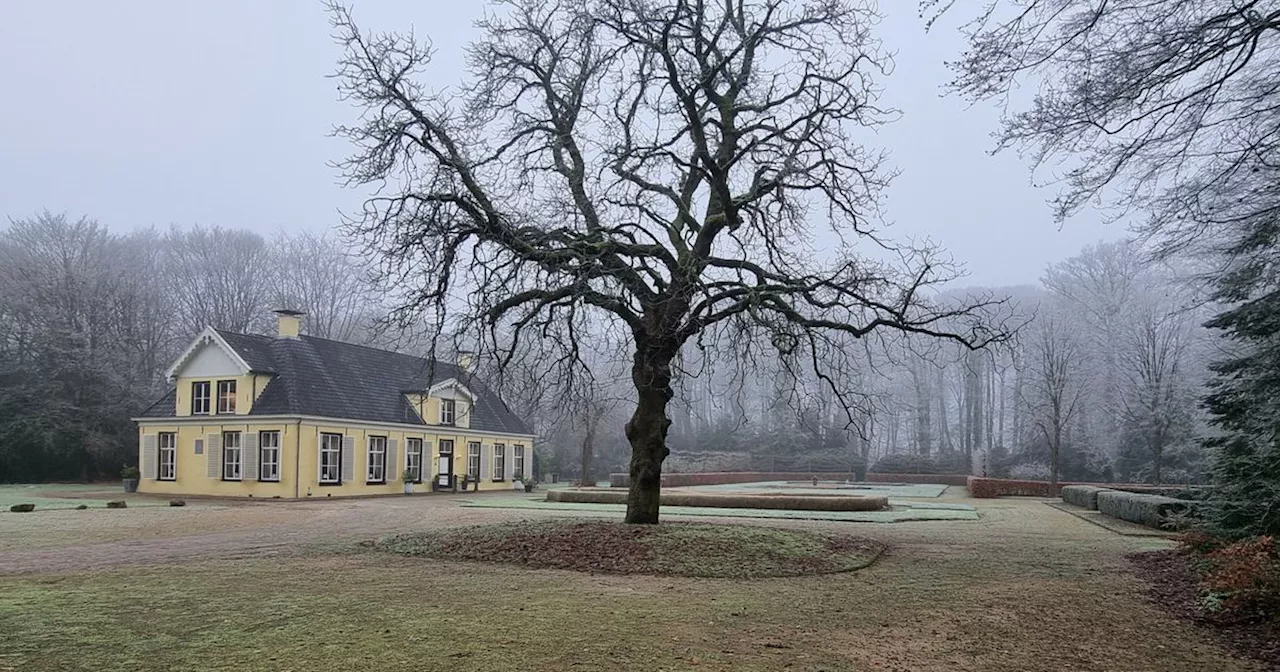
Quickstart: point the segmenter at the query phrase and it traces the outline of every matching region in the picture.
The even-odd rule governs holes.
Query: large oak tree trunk
[[[630,484],[625,522],[635,524],[657,524],[659,520],[659,505],[662,463],[669,453],[666,443],[666,438],[671,422],[666,413],[667,406],[673,395],[670,364],[677,347],[647,347],[642,343],[637,349],[633,366],[633,380],[638,396],[636,409],[626,425],[626,434],[631,445]]]

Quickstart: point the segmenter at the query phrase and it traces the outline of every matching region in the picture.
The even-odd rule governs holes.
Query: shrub
[[[1226,544],[1226,540],[1200,529],[1194,529],[1182,533],[1175,538],[1182,550],[1192,553],[1203,555],[1217,550]]]
[[[1230,620],[1250,621],[1270,619],[1280,610],[1280,552],[1272,536],[1262,536],[1236,542],[1213,551],[1206,556],[1211,566],[1205,576],[1205,587],[1208,592],[1204,604],[1206,610],[1218,613],[1220,617]]]
[[[1103,488],[1093,486],[1079,485],[1070,485],[1062,487],[1061,495],[1064,502],[1089,509],[1094,510],[1098,509],[1097,498],[1098,494]]]
[[[975,498],[993,498],[1004,496],[1056,497],[1060,494],[1061,484],[1054,486],[1044,481],[1024,481],[1008,479],[998,479],[970,476],[967,480],[967,486],[971,496]]]
[[[121,474],[121,479],[138,479],[140,475],[139,469],[135,466],[127,466],[122,469]]]
[[[1009,471],[1009,478],[1015,480],[1025,480],[1048,481],[1051,476],[1051,472],[1048,466],[1040,463],[1024,463],[1012,467]]]
[[[1179,516],[1185,516],[1194,511],[1194,502],[1155,495],[1111,490],[1103,490],[1097,493],[1098,510],[1105,515],[1159,529],[1169,529],[1171,520]]]

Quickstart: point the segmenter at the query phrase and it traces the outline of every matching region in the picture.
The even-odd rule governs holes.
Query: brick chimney
[[[302,318],[305,314],[304,312],[286,309],[280,309],[274,311],[278,318],[278,338],[288,338],[297,339],[301,332],[301,326]]]

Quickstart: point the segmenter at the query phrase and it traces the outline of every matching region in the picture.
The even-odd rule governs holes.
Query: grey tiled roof
[[[527,425],[481,382],[464,373],[455,365],[378,349],[304,335],[295,339],[226,332],[219,329],[218,333],[255,371],[275,374],[254,404],[249,415],[309,415],[358,420],[426,425],[405,398],[404,392],[425,391],[436,382],[457,378],[478,398],[471,412],[471,429],[517,434],[530,434]],[[171,391],[142,413],[142,417],[173,417],[175,413],[175,392]]]

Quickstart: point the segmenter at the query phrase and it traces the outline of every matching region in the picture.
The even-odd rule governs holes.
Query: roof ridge
[[[432,357],[420,356],[372,346],[334,339],[302,334],[298,339],[321,341],[368,350],[380,353],[393,355],[438,364],[457,367],[457,365]]]

